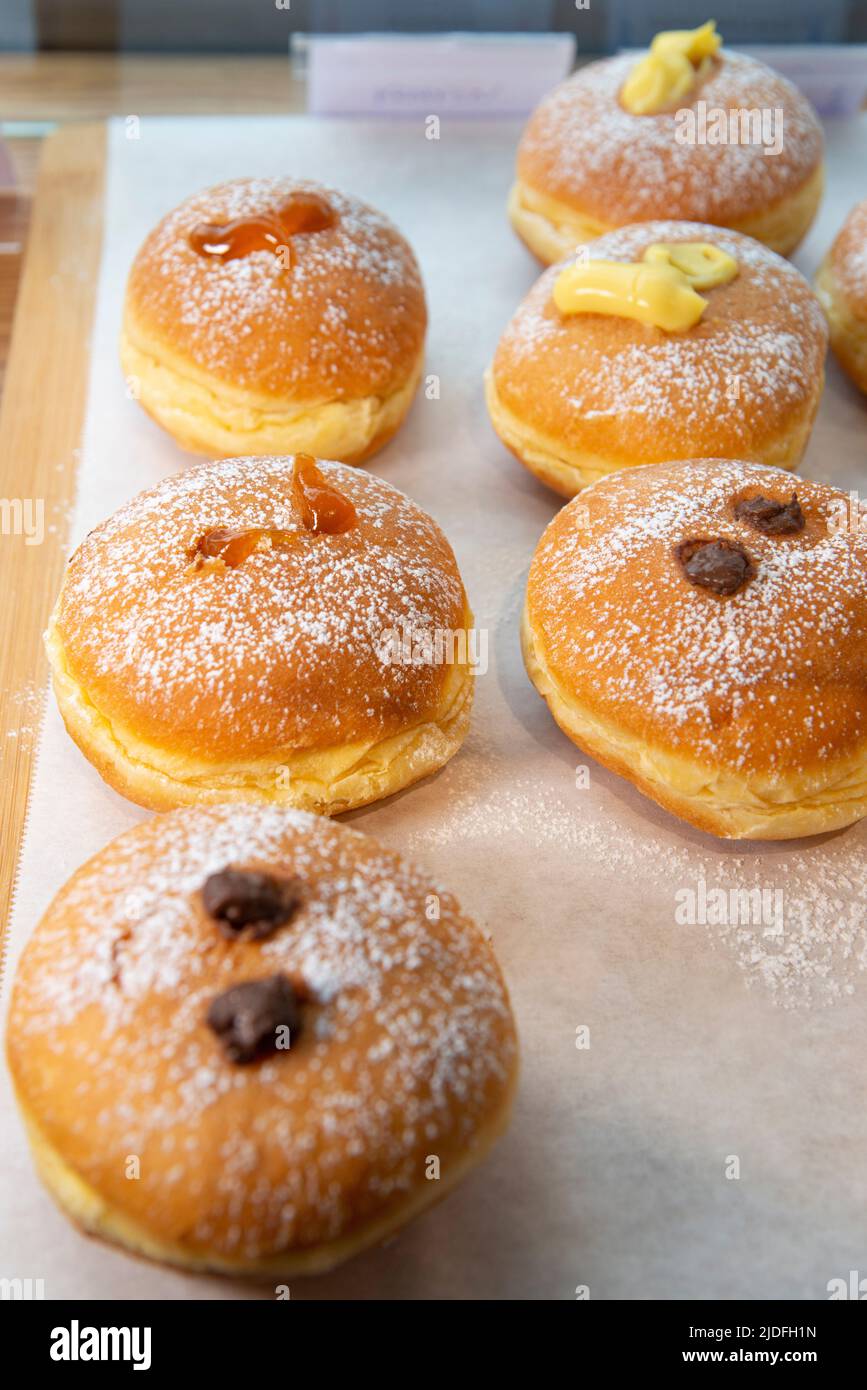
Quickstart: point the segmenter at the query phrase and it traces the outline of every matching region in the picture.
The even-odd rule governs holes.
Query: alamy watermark
[[[675,893],[675,923],[682,925],[761,926],[766,936],[781,935],[784,929],[784,906],[782,889],[756,887],[726,889],[709,887],[704,879],[700,877],[694,886],[679,888]]]
[[[709,107],[706,102],[700,100],[692,107],[679,109],[675,114],[675,139],[678,144],[719,146],[728,145],[748,145],[761,147],[765,156],[777,156],[782,152],[784,139],[784,112],[782,108],[731,108]]]
[[[847,1277],[835,1277],[828,1281],[826,1287],[830,1301],[850,1300],[857,1301],[867,1301],[867,1278],[861,1277],[859,1270],[850,1270]]]
[[[0,1301],[29,1301],[45,1299],[45,1283],[44,1278],[0,1277]]]
[[[856,490],[851,489],[846,496],[833,497],[826,505],[828,531],[832,534],[847,532],[854,534],[867,531],[867,502],[861,498]]]
[[[484,675],[488,669],[488,633],[486,629],[449,629],[441,628],[427,629],[414,627],[410,622],[402,622],[398,626],[382,631],[377,646],[377,656],[384,666],[426,666],[460,665],[469,667],[473,676]]]
[[[5,536],[23,536],[25,545],[41,545],[45,535],[44,508],[44,498],[0,498],[0,535]]]

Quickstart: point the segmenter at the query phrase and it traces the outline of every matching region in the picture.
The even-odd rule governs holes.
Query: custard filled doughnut
[[[357,464],[388,442],[407,413],[421,375],[426,325],[425,295],[418,266],[410,246],[386,217],[357,199],[314,183],[285,179],[238,179],[195,195],[162,219],[135,257],[127,285],[121,348],[122,365],[132,393],[146,410],[184,449],[211,456],[307,453]]]
[[[786,256],[793,251],[808,230],[820,201],[823,184],[823,137],[820,123],[808,100],[787,80],[750,56],[718,48],[719,37],[708,24],[697,30],[660,34],[640,61],[631,53],[583,66],[542,101],[529,120],[518,149],[516,178],[508,204],[512,225],[538,259],[549,264],[568,256],[577,245],[625,224],[668,217],[716,224],[744,232]]]
[[[845,492],[756,464],[715,459],[655,465],[605,479],[562,509],[543,534],[530,569],[522,637],[527,672],[562,730],[581,747],[662,806],[702,830],[730,838],[785,839],[831,831],[861,819],[867,812],[867,536]]]
[[[861,391],[867,393],[867,198],[851,211],[821,267],[816,280],[816,291],[829,323],[831,346],[840,364]]]
[[[506,988],[491,948],[451,895],[368,836],[286,807],[222,806],[179,810],[129,830],[82,866],[54,899],[23,953],[14,987],[7,1033],[9,1066],[38,1171],[57,1202],[84,1230],[151,1258],[186,1268],[236,1274],[303,1274],[327,1269],[384,1237],[449,1191],[484,1155],[507,1121],[517,1074],[517,1040]]]
[[[796,468],[807,444],[823,388],[827,330],[818,302],[805,278],[790,264],[754,240],[710,225],[668,221],[635,224],[594,241],[577,260],[545,271],[515,313],[502,336],[486,378],[487,410],[503,443],[541,480],[567,498],[613,471],[666,460],[708,456],[746,457],[784,468]]]
[[[438,769],[458,750],[468,728],[473,682],[467,633],[472,620],[454,554],[435,522],[392,486],[358,469],[302,457],[225,460],[197,466],[141,494],[90,533],[71,558],[46,637],[58,703],[69,733],[107,781],[130,799],[155,810],[201,802],[261,798],[331,815],[389,795]]]

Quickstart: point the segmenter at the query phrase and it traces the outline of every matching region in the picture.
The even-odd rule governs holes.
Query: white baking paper
[[[371,466],[435,515],[455,548],[480,627],[490,634],[490,670],[478,679],[471,738],[440,776],[351,818],[354,824],[427,864],[490,931],[511,987],[522,1041],[523,1078],[511,1129],[487,1161],[459,1190],[391,1241],[328,1276],[292,1282],[292,1298],[574,1298],[580,1286],[593,1298],[826,1298],[828,1280],[867,1268],[867,1111],[863,1095],[867,1010],[867,825],[799,844],[745,845],[715,841],[674,820],[579,752],[558,730],[522,671],[517,622],[528,563],[539,535],[560,504],[501,448],[487,421],[480,377],[503,327],[538,270],[509,228],[504,212],[518,127],[443,122],[439,140],[426,139],[424,123],[332,123],[310,119],[144,120],[137,141],[111,126],[103,256],[73,542],[131,495],[190,462],[126,396],[116,348],[125,274],[138,244],[160,216],[193,191],[225,177],[295,173],[350,189],[385,209],[409,237],[421,260],[432,313],[426,372],[439,377],[439,399],[417,398],[407,425]],[[82,1237],[55,1209],[35,1178],[5,1077],[0,1084],[0,1276],[44,1279],[46,1298],[273,1298],[273,1290],[173,1273]],[[52,895],[77,865],[145,814],[110,791],[70,742],[49,699],[11,932],[10,967]],[[867,489],[867,407],[833,363],[804,472],[847,487]],[[829,182],[822,213],[796,263],[810,275],[854,199],[867,161],[867,123],[829,129]],[[702,921],[709,889],[756,885],[770,895],[768,922],[730,926]],[[782,933],[772,911],[780,893],[785,909]]]

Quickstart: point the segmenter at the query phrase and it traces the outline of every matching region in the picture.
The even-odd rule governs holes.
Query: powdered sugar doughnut
[[[386,217],[355,198],[311,182],[286,179],[239,179],[196,194],[165,217],[144,242],[133,263],[127,287],[121,350],[122,366],[140,403],[186,449],[211,456],[300,452],[357,463],[382,446],[396,431],[410,406],[422,370],[426,321],[425,297],[419,269],[410,246]]]
[[[561,314],[551,295],[562,265],[546,270],[526,297],[502,335],[486,379],[489,415],[500,438],[533,473],[565,497],[611,472],[641,464],[689,457],[740,457],[795,469],[806,447],[823,388],[827,330],[819,304],[803,276],[787,262],[752,239],[707,224],[661,221],[635,224],[600,238],[587,247],[588,259],[635,263],[655,243],[706,242],[720,248],[738,262],[735,279],[702,292],[708,303],[701,319],[689,330],[671,333],[627,318],[597,314]]]
[[[567,505],[546,529],[531,564],[523,624],[524,655],[530,677],[566,735],[663,806],[701,829],[732,838],[768,839],[801,837],[845,826],[867,815],[867,531],[860,513],[852,515],[846,493],[748,462],[705,460],[660,464],[607,478]]]
[[[448,542],[432,519],[393,486],[359,469],[300,457],[217,461],[174,475],[131,501],[91,533],[71,558],[46,637],[56,694],[68,731],[107,781],[129,798],[153,809],[224,800],[268,800],[331,815],[388,795],[437,770],[457,751],[468,729],[473,684],[466,636],[472,620],[458,569]],[[432,639],[417,651],[404,633]]]
[[[867,393],[867,198],[852,209],[823,263],[816,279],[816,291],[829,323],[832,348],[841,365],[861,391]]]
[[[793,251],[813,220],[822,193],[823,134],[818,118],[806,98],[786,79],[752,57],[722,49],[707,74],[674,109],[648,115],[632,115],[620,102],[620,92],[637,59],[633,53],[583,66],[542,101],[530,119],[518,148],[516,182],[509,197],[511,223],[534,253],[547,264],[567,256],[578,245],[623,224],[666,217],[714,223],[752,236],[784,255]],[[761,142],[691,143],[679,137],[678,111],[690,111],[698,121],[700,114],[751,112],[773,116],[779,141],[763,146]]]
[[[8,1061],[38,1168],[59,1204],[88,1231],[160,1261],[228,1273],[300,1273],[325,1269],[380,1239],[447,1192],[482,1157],[506,1123],[516,1076],[518,1047],[506,989],[490,946],[449,893],[364,834],[286,808],[225,806],[170,813],[128,831],[81,867],[53,901],[23,954],[15,983],[8,1028]]]

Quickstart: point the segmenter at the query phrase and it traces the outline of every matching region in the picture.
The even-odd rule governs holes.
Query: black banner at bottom
[[[353,1374],[380,1374],[405,1356],[409,1332],[426,1378],[455,1373],[455,1343],[443,1333],[460,1323],[462,1371],[476,1358],[481,1370],[490,1373],[500,1348],[511,1357],[525,1315],[536,1339],[540,1302],[509,1306],[507,1328],[500,1324],[495,1303],[405,1303],[390,1306],[380,1325],[374,1299],[357,1303],[316,1302],[315,1295],[293,1300],[266,1299],[165,1302],[5,1302],[0,1305],[7,1354],[13,1352],[20,1367],[62,1377],[99,1376],[102,1370],[140,1376],[191,1371],[224,1383],[229,1376],[245,1380],[277,1371],[294,1376],[311,1358],[332,1376],[344,1353]],[[546,1361],[557,1352],[556,1339],[563,1338],[562,1355],[611,1370],[665,1371],[710,1366],[821,1367],[823,1373],[850,1366],[861,1350],[865,1325],[859,1312],[828,1303],[655,1303],[576,1301],[545,1317],[542,1345]],[[366,1369],[357,1359],[366,1348]]]

